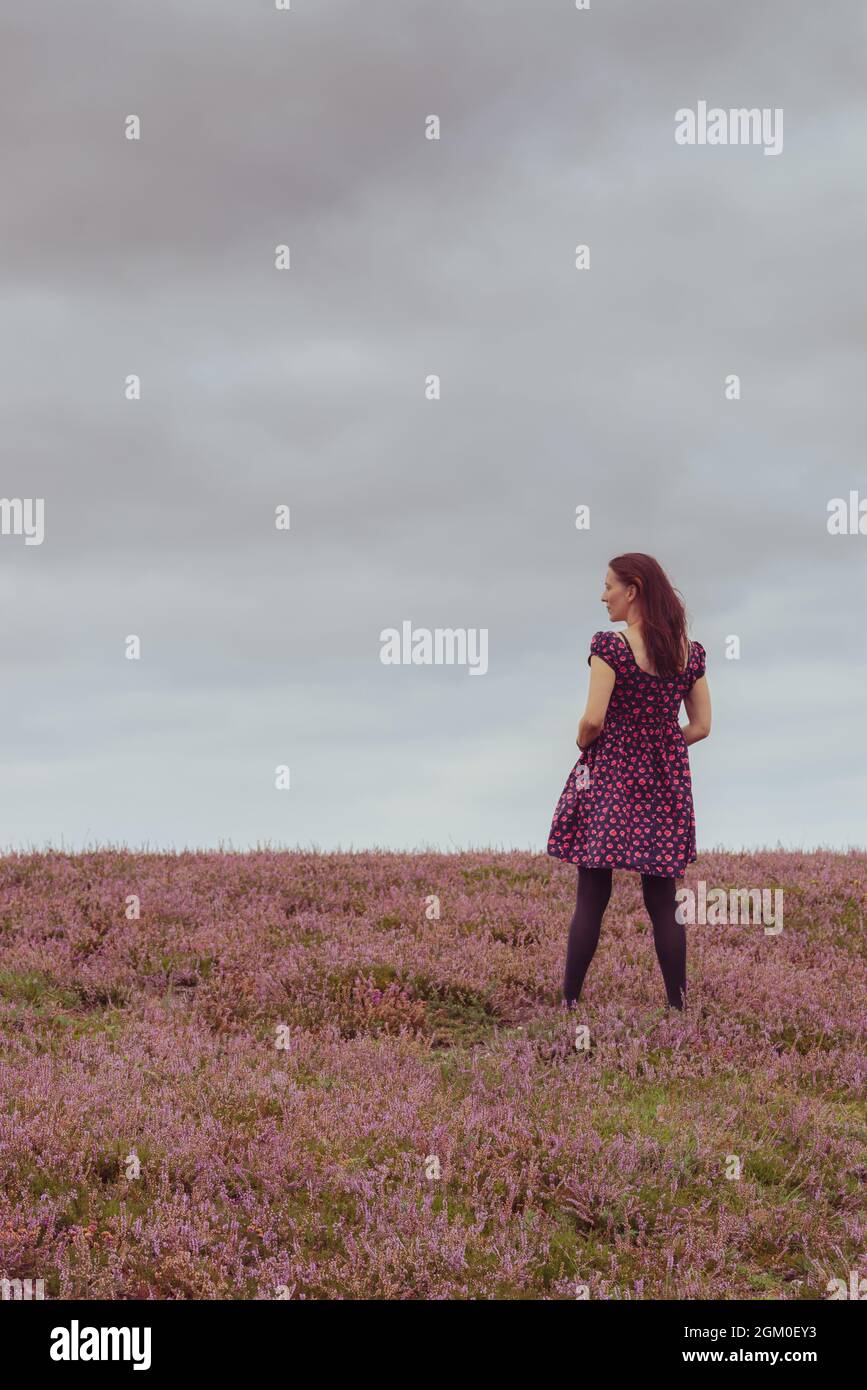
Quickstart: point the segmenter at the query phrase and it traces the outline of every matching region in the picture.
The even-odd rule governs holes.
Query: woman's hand
[[[604,728],[604,724],[598,725],[588,719],[585,714],[580,723],[576,743],[579,748],[583,752],[587,750],[598,738]]]

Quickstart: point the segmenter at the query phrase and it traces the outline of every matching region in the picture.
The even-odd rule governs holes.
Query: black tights
[[[576,905],[569,931],[564,983],[564,998],[568,1004],[579,998],[585,975],[597,947],[603,915],[611,894],[612,872],[610,868],[582,868],[578,872]],[[643,897],[652,922],[655,948],[665,984],[668,1003],[678,1009],[684,1008],[686,987],[686,933],[683,925],[676,921],[676,879],[642,874]]]

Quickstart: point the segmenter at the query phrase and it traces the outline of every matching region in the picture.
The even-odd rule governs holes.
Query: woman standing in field
[[[551,826],[547,853],[578,866],[577,902],[570,926],[563,994],[568,1005],[579,998],[584,978],[598,943],[603,915],[610,897],[613,868],[628,868],[641,874],[644,901],[653,925],[654,941],[670,1007],[684,1008],[686,986],[686,933],[676,918],[676,880],[697,856],[688,746],[708,736],[711,726],[711,701],[705,673],[706,652],[699,642],[687,640],[684,605],[657,560],[643,553],[629,553],[610,560],[602,597],[610,622],[627,622],[626,632],[598,631],[590,641],[590,690],[576,741],[582,752],[561,795]],[[679,709],[683,700],[689,723],[679,726]]]

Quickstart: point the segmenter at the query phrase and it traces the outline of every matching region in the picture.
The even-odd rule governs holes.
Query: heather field
[[[575,871],[540,854],[129,853],[7,855],[0,866],[0,1277],[44,1279],[47,1297],[194,1299],[576,1299],[827,1299],[829,1281],[866,1273],[864,1105],[867,854],[705,854],[689,870],[687,886],[783,888],[785,930],[770,935],[759,925],[689,926],[689,1013],[668,1016],[637,875],[620,872],[582,1001],[571,1014],[558,1002]]]

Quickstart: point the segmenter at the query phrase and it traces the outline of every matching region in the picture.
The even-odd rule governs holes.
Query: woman
[[[676,917],[676,880],[697,856],[688,746],[708,736],[711,726],[711,702],[705,673],[706,653],[700,643],[687,641],[684,605],[657,561],[646,554],[628,553],[610,561],[602,597],[611,622],[627,622],[626,632],[598,631],[591,641],[589,696],[576,741],[582,752],[565,786],[554,815],[547,850],[548,854],[579,866],[576,905],[569,932],[564,984],[566,1004],[576,1002],[598,942],[602,919],[611,891],[613,868],[627,868],[639,872],[669,1006],[683,1009],[686,989],[686,934]],[[682,700],[689,721],[682,729],[677,721]]]

